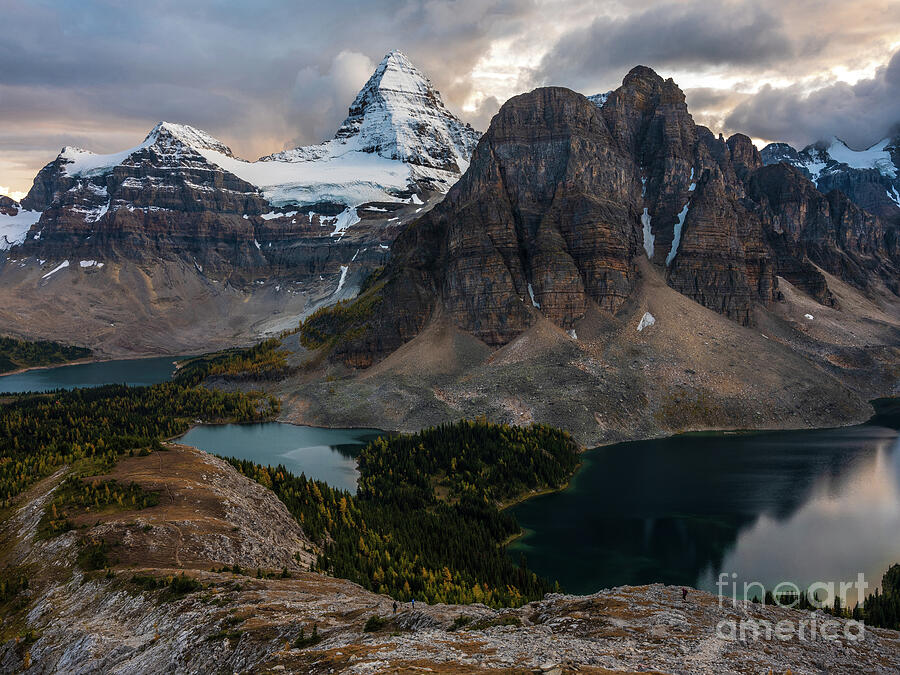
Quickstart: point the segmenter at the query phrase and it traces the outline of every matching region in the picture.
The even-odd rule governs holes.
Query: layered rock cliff
[[[820,268],[862,289],[887,284],[896,294],[897,262],[885,224],[836,191],[825,196],[798,171],[783,165],[766,167],[747,136],[737,135],[726,140],[693,123],[679,87],[645,67],[634,68],[620,88],[594,101],[566,89],[546,88],[515,97],[504,105],[477,146],[469,169],[438,206],[414,223],[398,238],[388,270],[362,304],[379,310],[358,314],[355,326],[338,337],[337,355],[358,366],[371,363],[417,335],[433,316],[443,316],[492,347],[508,343],[541,316],[570,331],[591,304],[614,314],[630,296],[637,278],[636,257],[646,255],[673,288],[706,307],[745,325],[752,323],[755,307],[770,307],[779,299],[778,278],[783,277],[825,305],[834,303]]]

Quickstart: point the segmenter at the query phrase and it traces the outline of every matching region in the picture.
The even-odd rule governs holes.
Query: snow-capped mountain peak
[[[60,195],[84,187],[91,210],[96,210],[98,201],[111,206],[134,206],[128,196],[114,197],[112,192],[97,196],[95,190],[115,190],[120,184],[128,190],[197,172],[188,182],[213,191],[221,189],[200,179],[224,171],[226,180],[244,182],[229,189],[251,190],[274,206],[305,206],[342,204],[349,210],[368,202],[407,202],[414,193],[446,192],[465,170],[480,135],[447,110],[430,81],[398,50],[386,55],[351,105],[348,116],[333,139],[322,144],[281,152],[250,163],[234,156],[228,146],[202,130],[187,125],[163,121],[154,126],[139,145],[117,153],[98,154],[74,147],[65,147],[56,161],[45,167],[28,200],[28,207],[43,211]]]
[[[833,137],[827,140],[809,145],[799,151],[785,143],[772,143],[762,149],[761,156],[765,164],[785,163],[798,169],[814,182],[821,192],[826,193],[836,189],[841,191],[862,207],[890,222],[900,222],[900,153],[897,146],[899,138],[885,138],[863,150],[855,150],[840,138]]]
[[[799,152],[786,143],[772,143],[762,150],[763,161],[768,164],[780,161],[793,165],[809,174],[812,180],[817,181],[822,172],[829,173],[846,169],[869,170],[876,170],[883,176],[889,178],[897,178],[898,172],[891,155],[891,138],[886,138],[863,150],[854,150],[840,138],[833,138],[809,145]]]
[[[611,90],[606,92],[587,96],[588,100],[595,104],[598,108],[602,108],[606,103],[609,97],[613,93]]]
[[[188,125],[161,121],[149,133],[140,147],[147,147],[151,145],[162,146],[169,146],[173,144],[179,144],[197,150],[211,150],[229,156],[233,156],[230,148],[220,141],[204,131]]]
[[[393,50],[384,57],[352,103],[347,116],[332,140],[319,145],[300,148],[265,157],[263,161],[306,161],[333,158],[349,152],[375,153],[387,159],[400,161],[418,168],[415,178],[451,184],[467,168],[469,159],[480,135],[446,108],[439,93],[425,75],[415,67],[401,51]]]
[[[887,149],[891,139],[886,138],[863,150],[853,150],[842,140],[835,137],[831,141],[826,151],[831,158],[840,164],[844,164],[852,168],[861,169],[876,169],[883,175],[893,178],[897,178],[897,169],[894,165],[890,153]]]
[[[398,50],[393,50],[385,56],[351,105],[349,111],[350,116],[363,113],[366,107],[377,102],[379,94],[389,96],[398,94],[402,96],[423,96],[435,91],[428,79],[419,71],[403,53]]]
[[[232,158],[231,150],[225,145],[206,132],[187,125],[161,121],[154,126],[139,145],[117,153],[99,154],[73,146],[64,147],[59,156],[64,172],[70,177],[85,177],[102,175],[125,162],[134,155],[152,147],[161,156],[176,154],[180,155],[183,151],[192,151],[198,155],[206,151],[213,151]]]

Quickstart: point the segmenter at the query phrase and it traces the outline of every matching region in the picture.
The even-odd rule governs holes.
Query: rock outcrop
[[[5,195],[0,195],[0,214],[9,216],[13,216],[17,215],[20,206],[18,202]]]

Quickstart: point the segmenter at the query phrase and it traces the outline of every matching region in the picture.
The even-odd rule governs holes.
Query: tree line
[[[273,490],[321,550],[315,567],[319,571],[349,579],[369,589],[406,602],[414,598],[431,602],[464,603],[481,602],[491,606],[519,606],[559,587],[529,570],[524,560],[516,564],[508,557],[503,544],[520,530],[514,518],[500,508],[501,504],[520,497],[530,491],[560,488],[578,465],[578,446],[567,433],[542,425],[524,427],[490,424],[483,419],[447,424],[414,434],[378,438],[367,446],[359,456],[360,486],[357,496],[290,472],[283,466],[264,467],[247,460],[228,459],[238,470]]]
[[[17,495],[64,464],[71,465],[86,458],[97,463],[99,469],[109,470],[121,454],[159,445],[160,440],[184,433],[195,420],[247,422],[269,418],[280,408],[277,399],[256,394],[230,393],[169,382],[145,387],[110,385],[94,388],[17,396],[0,406],[0,508],[8,507]]]
[[[24,368],[57,365],[80,359],[86,358],[92,355],[92,350],[83,347],[73,346],[45,340],[37,341],[29,341],[21,340],[10,337],[0,337],[0,374]]]

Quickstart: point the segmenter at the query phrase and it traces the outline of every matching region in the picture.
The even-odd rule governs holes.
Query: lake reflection
[[[530,568],[559,581],[568,592],[589,593],[603,587],[654,582],[693,585],[713,591],[719,572],[738,573],[738,581],[758,581],[769,587],[787,579],[804,587],[814,581],[853,581],[861,571],[874,586],[890,564],[900,561],[900,443],[893,419],[844,429],[772,433],[689,435],[654,441],[621,444],[587,452],[584,465],[568,490],[520,504],[512,510],[527,534],[509,547],[514,558],[525,552]]]
[[[195,427],[177,441],[214,454],[250,460],[258,464],[276,466],[282,463],[292,473],[323,481],[334,487],[356,492],[358,474],[355,457],[362,448],[383,432],[371,429],[329,429],[272,422],[253,424],[204,425]]]
[[[59,366],[32,370],[15,374],[0,376],[0,393],[42,392],[60,389],[71,389],[83,387],[93,387],[108,384],[127,384],[133,386],[151,385],[170,380],[175,370],[175,361],[183,357],[169,357],[117,360],[101,362]]]

